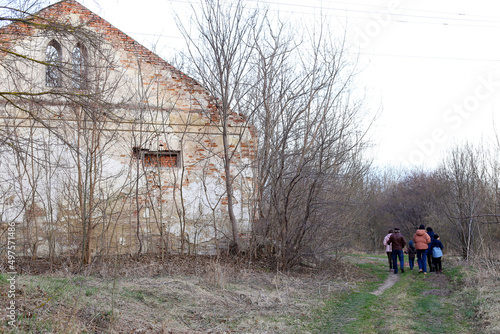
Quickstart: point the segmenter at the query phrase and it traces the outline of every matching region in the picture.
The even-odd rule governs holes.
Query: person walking
[[[410,240],[408,244],[407,250],[406,253],[408,254],[409,264],[410,270],[412,270],[414,266],[414,262],[416,253],[416,251],[413,240]]]
[[[441,261],[443,253],[442,254],[443,246],[443,245],[440,239],[439,235],[435,234],[433,237],[429,251],[431,253],[432,253],[434,268],[435,266],[435,271],[437,274],[442,273],[442,263]]]
[[[426,231],[424,225],[420,225],[413,237],[413,241],[414,241],[417,252],[417,261],[419,268],[419,273],[424,272],[422,273],[427,274],[426,257],[427,255],[428,245],[431,241],[429,236]]]
[[[386,252],[388,259],[389,267],[389,271],[393,271],[392,249],[392,246],[389,244],[388,243],[390,237],[394,230],[390,229],[384,239],[383,243],[385,247]]]
[[[397,260],[399,256],[401,273],[404,273],[404,255],[403,250],[406,244],[406,242],[403,236],[400,232],[400,229],[396,227],[393,230],[393,232],[389,238],[388,244],[392,245],[392,254],[394,273],[397,274],[398,272],[398,267]]]
[[[433,272],[434,271],[433,260],[432,252],[430,249],[430,247],[434,239],[433,236],[434,238],[435,233],[431,227],[427,227],[426,230],[431,240],[431,241],[428,245],[427,260],[429,272]]]

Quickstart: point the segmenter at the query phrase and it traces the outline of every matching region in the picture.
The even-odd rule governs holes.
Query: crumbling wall
[[[40,12],[40,16],[88,30],[95,43],[88,42],[88,88],[81,91],[68,89],[70,76],[63,78],[63,87],[56,89],[62,94],[49,94],[36,99],[18,99],[15,105],[4,105],[0,112],[0,122],[20,139],[20,151],[7,146],[0,148],[10,159],[0,162],[0,175],[5,183],[0,190],[4,199],[0,207],[2,222],[16,221],[24,253],[36,256],[78,252],[85,234],[85,224],[91,224],[91,247],[94,254],[126,253],[147,252],[207,252],[231,235],[227,213],[220,119],[213,98],[196,82],[75,1],[70,0],[57,3]],[[17,78],[0,69],[2,89],[16,89],[33,92],[45,92],[45,49],[54,38],[62,47],[63,66],[70,63],[70,53],[76,42],[83,43],[73,34],[24,26],[18,28],[15,23],[3,28],[8,46],[41,62],[31,62],[1,54],[2,62],[17,62],[16,69],[25,76],[14,83]],[[254,162],[256,146],[256,135],[244,116],[233,114],[230,119],[230,148],[235,151],[231,172],[233,177],[235,210],[241,234],[250,232],[254,205]],[[154,154],[165,154],[160,164],[154,165]]]

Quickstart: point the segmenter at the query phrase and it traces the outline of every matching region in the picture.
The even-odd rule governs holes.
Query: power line
[[[420,59],[451,60],[460,61],[471,61],[494,62],[500,61],[499,59],[464,58],[456,57],[421,56],[417,55],[407,55],[385,54],[377,54],[359,53],[366,56],[386,57],[413,58]],[[125,33],[136,36],[140,36],[153,37],[158,39],[183,40],[184,37],[178,36],[150,33],[144,33],[128,31]],[[277,3],[283,5],[292,5],[286,2],[274,2],[266,1],[248,0],[249,2],[258,3],[276,4]],[[396,20],[392,22],[399,23],[443,24],[444,23],[431,22],[401,21]],[[196,4],[196,1],[170,0],[170,2],[186,4]],[[167,45],[160,46],[165,49],[178,50],[178,47],[174,47]],[[322,8],[314,5],[293,5],[295,6],[315,8]],[[467,19],[467,22],[494,22],[496,21],[473,20]],[[420,15],[417,17],[436,19],[436,16],[424,16]],[[467,24],[464,26],[473,27],[481,27],[478,25],[473,25]],[[368,5],[373,8],[382,8],[382,6]],[[461,25],[458,23],[454,23],[445,25]],[[335,2],[335,4],[341,3],[342,4],[348,4],[345,2]],[[485,26],[491,28],[500,26]],[[362,11],[368,13],[374,13],[370,11]],[[364,4],[353,4],[360,6]],[[301,13],[305,14],[307,13],[303,12]]]
[[[420,12],[429,13],[443,14],[448,15],[471,16],[476,17],[492,18],[493,19],[500,20],[500,16],[479,15],[462,13],[452,12],[437,11],[417,9],[400,8],[404,11]],[[388,6],[384,6],[362,3],[342,2],[334,0],[322,0],[324,1],[332,3],[339,3],[349,5],[361,6],[366,7],[371,7],[384,9],[388,9]],[[251,1],[256,1],[254,0],[248,0]]]
[[[437,11],[430,11],[414,9],[407,9],[401,8],[401,11],[410,11],[432,13],[451,15],[456,16],[456,15],[463,16],[458,18],[454,17],[438,16],[421,15],[398,13],[388,13],[392,16],[399,17],[404,17],[437,20],[435,19],[446,20],[461,22],[495,23],[500,24],[500,17],[480,15],[472,15],[461,13],[453,13]],[[246,1],[258,4],[263,3],[270,6],[273,5],[303,8],[308,8],[316,10],[325,10],[340,11],[375,15],[377,14],[381,14],[381,11],[376,11],[356,9],[349,8],[329,7],[320,6],[308,4],[296,4],[288,2],[278,2],[251,0]],[[344,4],[388,9],[386,7],[374,5],[358,4],[343,2],[332,1],[331,4]],[[309,14],[316,15],[308,12],[268,8],[272,11],[279,12],[284,12],[300,14]],[[194,5],[198,3],[192,1],[176,0],[170,0],[171,2],[184,3],[188,3]],[[471,18],[466,18],[470,16],[477,17],[490,18],[494,20],[487,20]],[[351,17],[349,18],[358,18],[367,19],[364,17]],[[447,23],[438,23],[442,25]],[[449,22],[447,25],[451,25]],[[403,23],[407,22],[401,21]]]
[[[500,62],[500,59],[492,59],[470,58],[448,57],[433,56],[415,55],[390,54],[370,53],[364,53],[360,52],[359,55],[376,56],[387,57],[408,58],[430,59],[441,60],[445,60],[468,61],[472,61],[493,62]]]

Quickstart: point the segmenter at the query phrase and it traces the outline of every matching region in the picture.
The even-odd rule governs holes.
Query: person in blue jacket
[[[430,245],[429,252],[432,256],[433,260],[433,265],[437,274],[442,273],[442,261],[441,261],[443,253],[442,254],[443,246],[443,245],[440,239],[439,235],[435,234]]]
[[[426,229],[427,233],[430,237],[431,241],[428,245],[427,260],[428,265],[429,269],[429,272],[431,272],[435,271],[435,269],[433,265],[433,261],[432,252],[430,249],[431,244],[434,239],[433,236],[434,238],[435,233],[431,227],[427,227]]]

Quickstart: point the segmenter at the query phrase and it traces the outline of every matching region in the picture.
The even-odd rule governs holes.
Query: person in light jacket
[[[442,256],[442,252],[444,247],[440,239],[439,235],[435,234],[429,248],[429,252],[432,254],[433,260],[433,264],[435,268],[435,271],[437,274],[442,273],[442,261],[441,263]],[[439,253],[441,254],[434,254],[437,253],[433,250],[435,249],[439,249],[441,250]]]
[[[417,252],[417,260],[419,268],[419,273],[424,272],[422,273],[427,274],[426,257],[428,248],[428,244],[431,242],[431,238],[427,233],[424,225],[420,225],[413,237],[413,241],[414,241]]]
[[[428,226],[426,229],[427,233],[431,239],[431,241],[428,245],[427,260],[427,265],[429,272],[433,272],[434,271],[433,260],[432,252],[430,248],[431,248],[432,241],[433,243],[435,233],[432,228]]]
[[[388,259],[389,267],[389,271],[392,271],[393,269],[392,251],[392,247],[389,243],[388,245],[388,241],[393,231],[394,230],[390,229],[384,239],[383,244],[385,247],[386,252]]]

